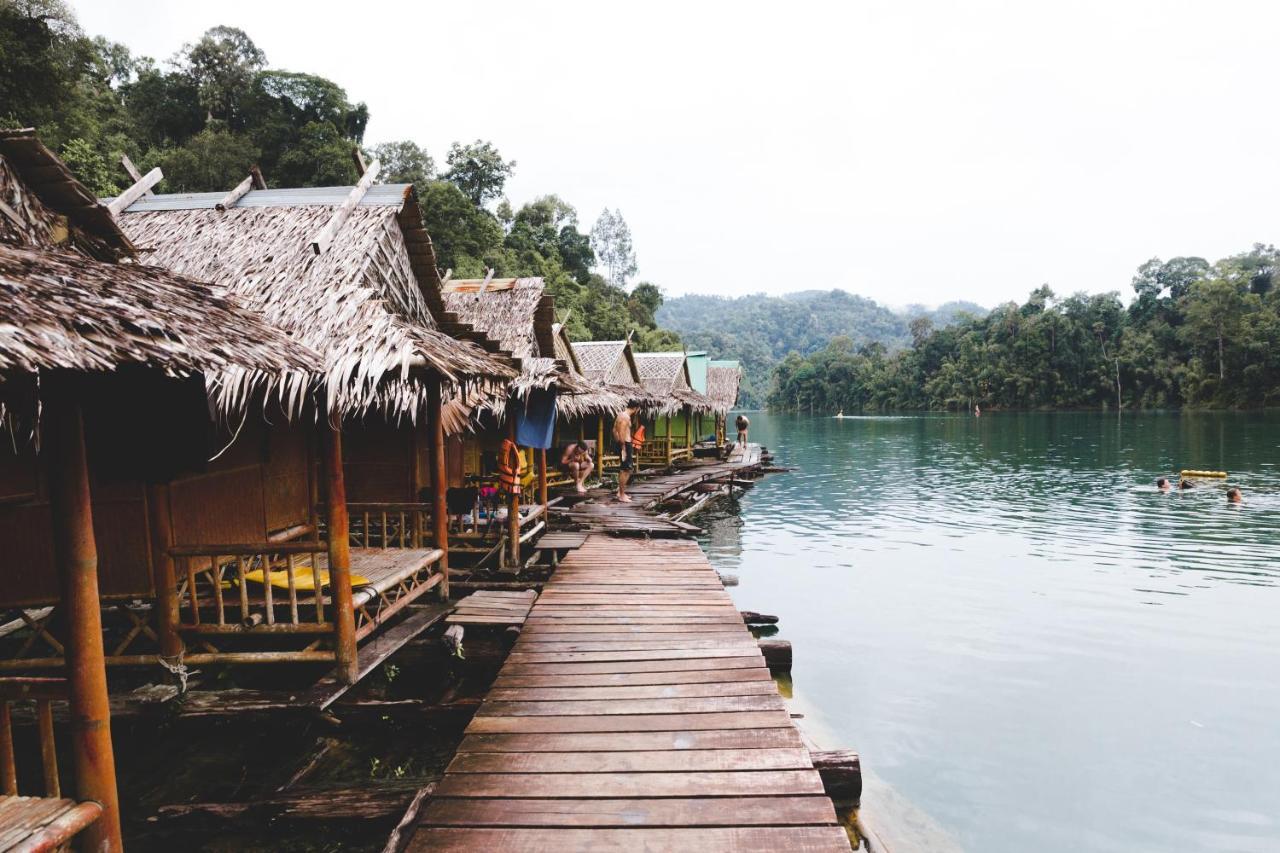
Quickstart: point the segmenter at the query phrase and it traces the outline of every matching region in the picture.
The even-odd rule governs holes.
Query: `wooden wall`
[[[171,481],[170,501],[175,541],[180,544],[214,544],[264,541],[269,532],[306,522],[310,515],[308,459],[312,456],[310,426],[267,425],[261,417],[250,416],[228,449],[199,473],[180,475]],[[51,521],[47,495],[33,449],[26,443],[16,449],[7,442],[0,449],[0,606],[27,606],[57,602],[58,592],[53,566]],[[102,475],[103,469],[120,470],[120,458],[103,459],[103,449],[90,455],[90,484],[99,561],[99,585],[102,598],[149,597],[153,592],[146,489],[142,481]],[[213,435],[211,455],[226,445],[232,433]]]

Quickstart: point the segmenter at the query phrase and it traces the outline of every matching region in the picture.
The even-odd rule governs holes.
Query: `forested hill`
[[[740,359],[745,372],[740,403],[747,407],[763,405],[769,390],[770,373],[776,365],[792,351],[806,356],[823,348],[835,337],[848,337],[855,346],[878,342],[893,351],[911,344],[911,319],[927,316],[935,327],[946,326],[963,312],[982,317],[986,311],[973,303],[952,302],[932,311],[915,305],[898,313],[864,297],[841,290],[797,292],[783,296],[751,295],[733,298],[693,295],[667,299],[656,314],[660,326],[678,333],[690,350],[708,350],[715,358]]]
[[[1000,305],[986,316],[935,329],[925,322],[912,323],[912,347],[893,353],[838,337],[810,356],[789,355],[775,368],[768,403],[771,407],[822,412],[898,409],[1072,408],[1264,407],[1280,404],[1280,252],[1272,245],[1255,244],[1252,249],[1212,263],[1196,256],[1144,262],[1131,281],[1133,297],[1126,307],[1118,292],[1057,297],[1046,285],[1033,291],[1025,303]]]

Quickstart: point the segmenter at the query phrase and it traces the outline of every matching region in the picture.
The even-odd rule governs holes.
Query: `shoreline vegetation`
[[[767,404],[771,410],[820,412],[973,410],[1046,410],[1257,409],[1280,404],[1280,294],[1275,281],[1280,254],[1272,245],[1256,244],[1251,249],[1212,264],[1198,257],[1155,258],[1140,266],[1131,284],[1136,295],[1127,307],[1117,292],[1073,295],[1060,300],[1047,285],[1036,289],[1023,304],[1006,303],[983,317],[961,317],[953,324],[937,329],[927,316],[911,321],[912,345],[895,353],[875,342],[856,346],[849,337],[836,336],[823,348],[806,356],[793,352],[774,368]]]

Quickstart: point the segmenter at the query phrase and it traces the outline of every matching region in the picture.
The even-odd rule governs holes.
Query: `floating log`
[[[764,624],[777,624],[780,618],[774,615],[760,613],[753,611],[739,611],[745,623],[753,625]]]
[[[862,779],[859,753],[849,750],[810,752],[814,767],[818,770],[826,793],[835,803],[842,805],[855,805],[859,802],[862,790]]]
[[[769,669],[790,672],[792,664],[792,650],[791,643],[786,640],[765,639],[759,641],[759,645]]]

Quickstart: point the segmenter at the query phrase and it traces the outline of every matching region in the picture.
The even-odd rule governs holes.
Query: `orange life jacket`
[[[498,474],[499,488],[508,494],[515,495],[521,494],[520,472],[522,465],[522,461],[518,446],[509,439],[503,439],[499,455]]]
[[[632,432],[632,444],[634,449],[640,450],[645,440],[645,429],[644,425],[640,425]]]

